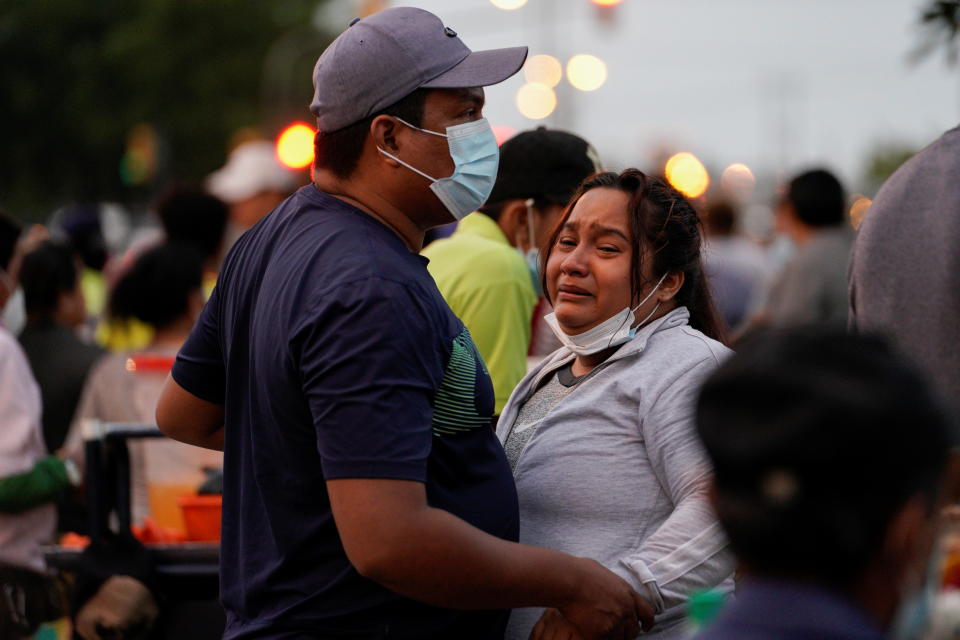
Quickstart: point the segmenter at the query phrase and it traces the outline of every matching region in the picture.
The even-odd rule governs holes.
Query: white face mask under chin
[[[668,274],[664,274],[653,288],[633,309],[626,307],[620,312],[591,329],[575,335],[568,335],[561,327],[554,311],[543,317],[545,321],[562,344],[572,352],[579,356],[587,356],[625,343],[633,339],[639,329],[646,324],[657,311],[661,303],[657,303],[653,310],[640,322],[635,326],[631,326],[634,314],[659,288]]]

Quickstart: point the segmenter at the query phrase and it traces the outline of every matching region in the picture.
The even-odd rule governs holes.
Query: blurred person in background
[[[517,544],[517,502],[510,470],[490,426],[494,407],[492,383],[469,333],[445,303],[420,253],[426,229],[468,216],[487,200],[497,177],[498,147],[489,122],[483,118],[484,86],[500,83],[520,70],[526,57],[526,46],[473,53],[436,15],[412,7],[393,7],[353,21],[316,61],[312,110],[318,121],[314,178],[239,239],[227,257],[214,293],[178,357],[157,408],[158,425],[173,438],[225,451],[220,595],[227,613],[226,638],[500,638],[511,606],[535,605],[560,607],[587,639],[619,636],[652,622],[645,605],[626,582],[591,560]]]
[[[543,287],[555,310],[547,320],[564,346],[526,376],[511,396],[497,430],[514,473],[520,501],[521,541],[596,560],[631,583],[657,614],[656,626],[642,637],[677,638],[682,632],[685,605],[692,592],[706,588],[732,589],[733,558],[708,503],[709,465],[695,435],[694,404],[700,382],[731,353],[721,342],[722,328],[712,304],[702,264],[700,222],[691,204],[672,187],[633,168],[620,173],[600,173],[584,181],[546,246]],[[515,608],[505,637],[515,640],[563,631],[567,624],[558,612]]]
[[[279,163],[273,143],[263,140],[251,140],[243,143],[231,151],[226,164],[207,178],[206,185],[208,191],[229,206],[229,218],[224,245],[227,250],[236,242],[237,238],[288,197],[296,187],[297,175]]]
[[[67,246],[45,240],[24,256],[19,275],[24,294],[28,323],[19,338],[41,392],[44,441],[48,452],[57,452],[64,444],[84,385],[93,366],[105,354],[101,348],[80,338],[80,330],[86,319],[86,309],[78,274],[80,267],[78,258]],[[58,530],[84,532],[87,524],[83,497],[72,492],[63,492],[58,505]]]
[[[44,440],[49,451],[56,451],[63,445],[79,400],[80,394],[90,369],[103,354],[101,349],[82,340],[77,333],[86,318],[86,309],[80,281],[78,260],[70,248],[48,240],[25,255],[22,261],[19,277],[24,291],[27,324],[19,339],[29,361],[35,378],[40,386],[43,403]]]
[[[203,255],[205,271],[216,271],[223,248],[224,235],[229,219],[229,207],[219,198],[191,185],[172,185],[160,196],[155,207],[164,235],[164,242],[168,244],[191,245]]]
[[[704,261],[712,293],[718,309],[729,329],[737,329],[754,309],[767,284],[769,265],[761,247],[737,231],[739,212],[731,202],[723,200],[709,202],[703,214],[703,223],[707,238],[704,253]]]
[[[41,416],[42,408],[40,390],[31,372],[29,364],[15,337],[0,325],[0,613],[0,640],[13,640],[30,636],[40,623],[61,615],[56,588],[46,574],[41,546],[53,543],[56,521],[54,501],[68,484],[66,466],[55,458],[49,457],[44,443]],[[0,272],[4,276],[0,285],[0,312],[8,305],[15,290],[21,226],[0,211]]]
[[[88,317],[95,323],[104,310],[107,297],[107,285],[102,272],[109,258],[109,254],[101,225],[101,207],[96,204],[75,204],[65,208],[59,218],[59,227],[65,235],[67,243],[81,259],[83,265],[80,280]]]
[[[156,210],[162,226],[166,243],[194,246],[204,258],[203,271],[203,288],[205,300],[212,293],[222,255],[229,210],[226,204],[220,199],[197,188],[188,186],[174,186],[167,190],[157,203]]]
[[[888,336],[925,371],[947,401],[960,412],[960,342],[957,329],[960,312],[960,128],[953,128],[904,164],[884,184],[864,218],[855,241],[850,263],[850,286],[849,291],[850,327],[857,331],[880,332]]]
[[[153,332],[150,344],[136,352],[110,354],[94,367],[83,390],[66,448],[72,458],[83,458],[83,421],[92,419],[109,422],[153,423],[157,400],[176,353],[188,335],[203,305],[201,289],[204,257],[195,247],[189,245],[165,244],[144,252],[118,282],[111,293],[109,312],[112,318],[135,318],[151,327]],[[203,469],[221,467],[223,454],[165,439],[161,440],[136,440],[130,442],[132,515],[135,523],[140,523],[154,511],[159,524],[182,529],[175,502],[177,495],[193,493],[206,477]]]
[[[188,245],[196,248],[204,258],[202,289],[206,300],[212,292],[221,260],[228,213],[227,206],[219,199],[194,186],[174,184],[167,188],[155,203],[153,209],[160,223],[160,229],[148,229],[137,238],[121,257],[111,262],[110,270],[113,280],[129,269],[144,252],[163,243]],[[102,318],[97,331],[97,340],[112,351],[122,353],[144,349],[151,342],[153,335],[152,327],[134,317],[117,318],[109,317]]]
[[[847,289],[847,266],[854,233],[847,221],[844,189],[838,179],[827,170],[817,169],[800,174],[790,181],[776,212],[777,230],[790,238],[796,247],[796,253],[773,282],[762,312],[750,320],[751,327],[767,325],[777,327],[822,324],[838,327],[846,326],[848,312]]]
[[[793,330],[755,335],[703,385],[697,408],[698,429],[714,467],[712,500],[744,572],[735,597],[698,638],[705,640],[920,639],[939,572],[929,569],[941,505],[946,497],[945,468],[949,443],[947,416],[924,379],[878,338],[850,336],[838,331]]]
[[[23,225],[4,212],[0,211],[0,268],[0,306],[2,310],[0,314],[0,326],[4,327],[9,333],[15,336],[21,332],[26,323],[26,313],[22,288],[18,285],[18,274],[22,251],[20,240]]]
[[[514,387],[526,373],[531,334],[531,318],[540,296],[539,249],[547,240],[568,201],[582,180],[596,171],[595,153],[586,141],[572,134],[540,128],[520,133],[501,145],[497,180],[486,203],[461,221],[452,237],[431,242],[421,253],[430,260],[428,268],[450,308],[466,325],[490,373],[495,393],[495,415],[499,415]]]

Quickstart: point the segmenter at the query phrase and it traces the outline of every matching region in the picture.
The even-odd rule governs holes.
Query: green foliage
[[[139,200],[150,195],[149,191],[170,179],[199,180],[223,163],[229,139],[241,127],[255,126],[268,136],[276,132],[270,128],[280,117],[309,119],[310,69],[329,39],[310,27],[318,0],[31,0],[0,0],[0,205],[25,218],[34,218],[69,200]],[[153,182],[137,190],[124,186],[119,171],[130,131],[138,123],[149,123],[158,133],[158,163]],[[291,78],[286,95],[277,97],[264,90],[264,61],[273,45],[297,33],[300,50],[287,62],[281,58],[282,72]]]
[[[870,192],[875,193],[890,176],[905,162],[917,153],[918,149],[907,144],[892,142],[888,142],[875,147],[868,156],[865,174],[865,181]]]

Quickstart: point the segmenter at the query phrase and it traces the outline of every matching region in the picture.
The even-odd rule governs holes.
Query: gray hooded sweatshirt
[[[683,634],[684,604],[691,593],[704,588],[732,589],[733,555],[708,503],[709,464],[695,431],[694,416],[698,385],[731,351],[688,325],[688,309],[681,307],[648,324],[547,412],[519,455],[514,473],[520,502],[520,542],[594,559],[623,578],[652,603],[657,614],[656,627],[643,637],[672,638]],[[574,354],[562,347],[532,370],[516,387],[501,416],[496,435],[505,443],[520,409],[543,381],[574,359]],[[514,609],[506,635],[507,640],[525,640],[543,611],[539,608]]]

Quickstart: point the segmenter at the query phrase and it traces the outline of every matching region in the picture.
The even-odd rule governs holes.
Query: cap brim
[[[514,47],[509,48],[472,52],[457,65],[420,86],[424,88],[447,89],[482,87],[497,84],[516,74],[522,67],[526,59],[528,51],[528,47]]]

